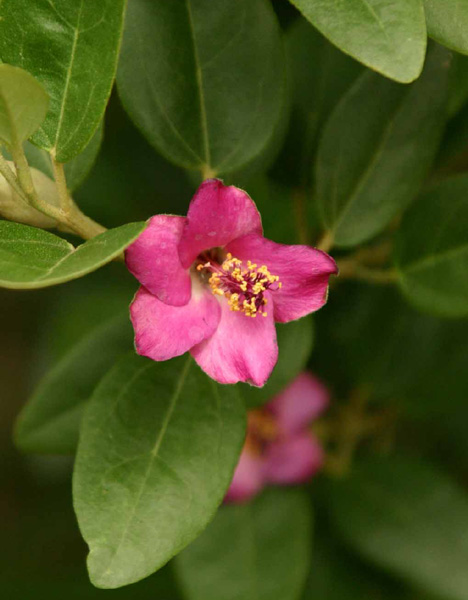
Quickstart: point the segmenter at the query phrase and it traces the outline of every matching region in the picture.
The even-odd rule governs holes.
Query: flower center
[[[247,435],[245,445],[246,449],[252,454],[261,455],[268,444],[276,440],[279,434],[275,418],[268,410],[262,409],[249,411],[248,416],[248,420]]]
[[[228,253],[225,260],[219,266],[215,261],[208,260],[197,265],[197,272],[205,271],[211,273],[208,282],[213,294],[225,297],[232,311],[240,311],[250,317],[255,317],[259,314],[267,316],[265,309],[268,300],[263,295],[267,290],[274,291],[280,289],[282,285],[278,276],[271,274],[265,265],[259,266],[248,260],[245,267],[242,261]],[[207,257],[202,255],[202,260]]]

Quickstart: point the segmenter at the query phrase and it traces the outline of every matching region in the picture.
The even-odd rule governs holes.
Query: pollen
[[[200,272],[205,270],[210,273],[208,283],[213,294],[225,297],[231,310],[238,312],[243,312],[246,316],[254,318],[258,315],[267,316],[265,309],[268,299],[263,295],[267,291],[275,291],[281,288],[281,283],[278,276],[272,275],[266,265],[259,266],[249,260],[245,263],[229,253],[220,266],[210,261],[198,264],[196,268]]]

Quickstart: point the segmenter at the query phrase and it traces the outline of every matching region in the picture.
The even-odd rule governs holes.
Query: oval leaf
[[[426,47],[426,28],[422,0],[348,0],[344,1],[330,0],[290,0],[317,29],[344,52],[352,56],[367,66],[394,80],[404,83],[410,82],[418,77],[422,69]]]
[[[328,501],[335,526],[349,544],[371,561],[426,590],[449,600],[465,600],[468,596],[468,546],[466,536],[466,529],[468,525],[468,497],[447,476],[427,465],[409,459],[393,457],[369,460],[359,466],[349,479],[338,482],[331,486]]]
[[[18,418],[15,433],[15,444],[24,452],[55,454],[73,454],[76,449],[83,411],[95,388],[104,375],[112,366],[118,357],[129,352],[133,344],[133,333],[127,314],[103,325],[82,340],[58,362],[39,384]]]
[[[334,234],[336,245],[351,246],[367,240],[381,231],[397,213],[408,205],[417,193],[434,158],[445,121],[448,84],[449,53],[440,47],[430,51],[423,76],[411,87],[399,85],[368,72],[361,76],[342,99],[328,121],[321,140],[316,165],[317,204],[324,226]]]
[[[279,29],[271,6],[264,0],[217,0],[187,0],[181,3],[170,0],[133,0],[129,5],[122,51],[117,80],[120,95],[129,114],[151,143],[170,160],[184,167],[200,169],[206,173],[220,173],[238,169],[261,153],[273,136],[281,115],[285,92],[285,74],[283,53]]]
[[[92,582],[98,587],[114,588],[137,581],[153,573],[196,537],[208,523],[222,499],[229,484],[241,449],[245,432],[245,414],[235,388],[231,386],[220,386],[206,376],[188,356],[160,364],[140,357],[132,356],[122,360],[111,370],[98,387],[85,414],[78,450],[74,480],[74,503],[82,533],[90,548],[88,566]]]
[[[65,240],[45,231],[16,223],[0,222],[0,287],[16,289],[30,289],[47,287],[79,278],[95,270],[113,260],[130,244],[136,239],[146,226],[143,222],[128,224],[105,232],[81,245],[76,249]]]
[[[288,30],[286,34],[286,44],[287,54],[293,87],[295,105],[299,108],[302,117],[308,124],[307,133],[310,137],[309,144],[314,146],[316,136],[341,97],[362,72],[363,68],[360,64],[341,52],[304,19],[298,19]]]
[[[21,143],[32,135],[42,123],[46,115],[49,102],[48,96],[44,89],[33,76],[21,69],[5,64],[0,64],[0,142],[9,145]],[[0,20],[0,32],[1,30],[1,18]]]
[[[80,153],[91,139],[103,115],[114,79],[123,24],[125,0],[101,0],[95,3],[84,0],[62,0],[58,2],[42,2],[32,9],[30,0],[3,0],[0,10],[0,55],[4,61],[22,67],[34,75],[44,86],[51,98],[50,109],[42,126],[32,139],[35,144],[49,151],[53,151],[60,162],[67,162]]]
[[[311,530],[310,508],[307,496],[298,490],[279,489],[268,491],[250,504],[222,507],[204,533],[176,559],[176,567],[187,600],[298,600],[304,586],[309,567]]]
[[[424,5],[428,34],[438,42],[446,46],[463,54],[468,54],[468,4],[462,0],[424,0]]]
[[[405,216],[398,234],[395,250],[395,262],[400,275],[399,282],[405,295],[415,304],[422,309],[442,316],[459,317],[468,315],[468,279],[466,275],[468,268],[468,206],[467,202],[468,186],[468,175],[463,175],[445,181],[421,197]]]

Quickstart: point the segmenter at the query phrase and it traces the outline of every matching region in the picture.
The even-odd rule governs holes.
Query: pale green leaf
[[[23,68],[35,76],[44,86],[50,97],[50,107],[45,121],[32,139],[35,144],[54,153],[60,162],[67,162],[80,153],[89,143],[101,120],[109,97],[115,74],[122,31],[126,0],[41,0],[32,6],[30,0],[3,0],[0,7],[0,56],[4,61]]]
[[[352,56],[367,66],[394,80],[404,83],[410,82],[418,77],[422,69],[426,46],[426,28],[422,0],[290,0],[317,29],[344,52]]]
[[[132,223],[107,231],[75,248],[62,238],[45,231],[16,223],[0,222],[0,287],[19,289],[28,289],[41,288],[66,282],[83,276],[97,269],[117,257],[144,230],[146,223]]]
[[[33,76],[21,69],[5,64],[0,64],[0,142],[8,145],[19,144],[30,137],[38,128],[46,116],[49,100],[48,96],[44,89]],[[1,30],[1,19],[0,21],[0,32]]]
[[[427,26],[428,34],[438,42],[450,48],[463,54],[468,54],[468,3],[464,0],[423,0]]]

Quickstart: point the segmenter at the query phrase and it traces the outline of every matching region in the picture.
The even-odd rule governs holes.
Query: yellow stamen
[[[263,309],[267,303],[267,298],[263,298],[263,293],[268,290],[271,284],[276,284],[278,289],[282,286],[278,276],[271,274],[265,264],[260,267],[248,260],[244,269],[242,261],[228,253],[219,270],[212,272],[208,282],[213,294],[225,296],[232,311],[242,311],[246,316],[254,318],[259,314],[266,317],[267,313]],[[214,267],[209,262],[197,266],[197,270],[201,271],[205,268],[212,268]],[[238,288],[239,292],[234,291]]]

